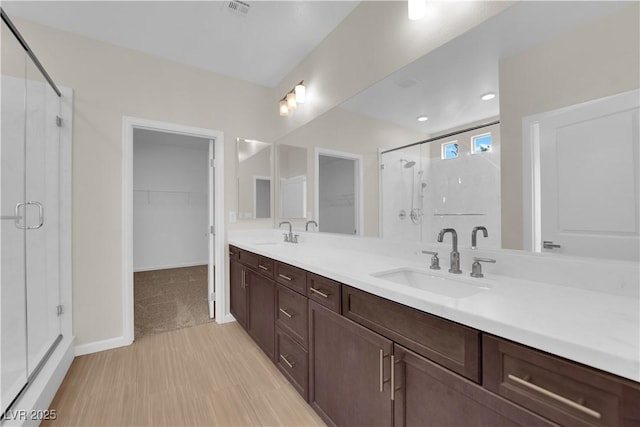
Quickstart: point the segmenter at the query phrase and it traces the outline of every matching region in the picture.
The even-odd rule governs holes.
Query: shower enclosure
[[[65,307],[61,302],[61,277],[67,280],[67,272],[61,270],[61,249],[66,250],[64,238],[61,241],[61,229],[65,223],[61,217],[64,208],[61,204],[61,165],[65,167],[65,159],[61,158],[61,152],[68,152],[70,148],[61,151],[61,94],[2,9],[1,85],[0,208],[1,219],[0,236],[0,403],[4,419],[13,406],[26,392],[63,338],[61,324]]]
[[[381,195],[380,199],[381,233],[384,238],[435,243],[440,228],[454,227],[462,237],[462,246],[470,246],[467,236],[475,226],[485,226],[489,231],[489,237],[480,241],[482,248],[501,248],[500,201],[500,139],[499,122],[493,121],[406,146],[382,152],[380,156],[381,172]]]

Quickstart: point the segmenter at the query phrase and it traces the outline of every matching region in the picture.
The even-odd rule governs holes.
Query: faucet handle
[[[473,259],[474,261],[472,265],[472,271],[469,275],[476,278],[480,278],[484,277],[483,273],[482,272],[482,267],[481,262],[492,263],[496,263],[495,259],[488,258],[474,257]]]
[[[298,239],[299,235],[298,234],[294,234],[291,238],[291,243],[296,243],[296,244],[298,243]]]
[[[425,250],[421,251],[423,254],[432,255],[430,269],[437,270],[441,269],[440,268],[439,263],[438,252],[426,251]]]
[[[284,237],[284,242],[289,242],[289,237],[288,233],[282,233]]]

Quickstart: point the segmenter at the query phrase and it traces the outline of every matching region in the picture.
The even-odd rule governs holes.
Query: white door
[[[208,233],[208,297],[209,317],[214,319],[215,313],[215,289],[214,270],[215,264],[214,260],[215,226],[214,216],[215,208],[214,202],[215,176],[214,145],[214,140],[209,140],[209,165],[208,190],[208,222],[209,226]]]
[[[639,91],[634,91],[581,104],[546,114],[539,120],[540,202],[541,208],[539,246],[544,251],[550,251],[572,255],[639,261],[639,154],[638,129]]]

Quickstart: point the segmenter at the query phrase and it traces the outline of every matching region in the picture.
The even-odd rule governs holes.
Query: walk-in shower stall
[[[384,238],[419,241],[434,243],[441,228],[455,228],[462,237],[464,245],[469,245],[469,237],[474,226],[484,226],[489,230],[488,237],[482,240],[481,245],[486,248],[501,248],[500,218],[501,214],[500,177],[500,126],[497,120],[450,132],[424,141],[384,151],[380,154],[381,174],[381,201],[380,205],[381,233]]]
[[[30,412],[14,413],[29,390],[61,344],[65,335],[70,339],[70,301],[65,301],[70,285],[70,181],[70,117],[61,110],[70,111],[68,102],[37,59],[3,10],[2,14],[1,75],[1,128],[0,211],[1,217],[0,240],[0,381],[1,391],[0,402],[4,419],[27,421]]]

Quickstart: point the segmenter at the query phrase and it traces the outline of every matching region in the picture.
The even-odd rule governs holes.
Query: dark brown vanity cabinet
[[[274,315],[275,283],[271,280],[251,270],[247,270],[245,278],[248,298],[248,309],[247,330],[249,334],[254,340],[269,357],[272,361],[274,357],[275,336]]]
[[[395,343],[393,352],[394,356],[394,426],[435,426],[439,427],[504,426],[550,426],[556,425],[488,391],[482,387],[419,355]]]
[[[247,293],[245,281],[246,268],[238,261],[239,249],[233,247],[229,247],[230,269],[230,311],[238,323],[245,329],[247,329]]]
[[[353,322],[337,313],[313,301],[309,301],[309,403],[328,425],[347,426],[391,426],[393,418],[393,403],[391,399],[390,362],[392,342],[378,334]]]
[[[290,265],[230,246],[231,312],[297,390],[329,425],[344,426],[582,426],[640,426],[640,384],[511,342],[337,282]]]
[[[272,279],[273,275],[273,260],[235,247],[229,246],[230,258],[230,312],[267,355],[274,361],[275,333],[274,318],[275,296],[275,283]]]

